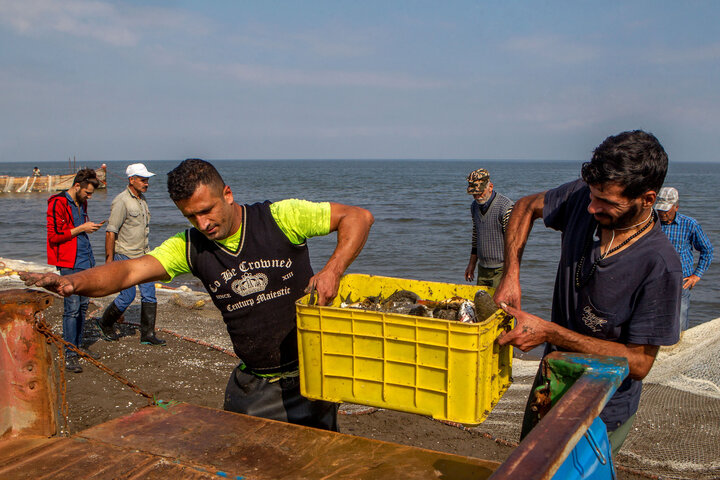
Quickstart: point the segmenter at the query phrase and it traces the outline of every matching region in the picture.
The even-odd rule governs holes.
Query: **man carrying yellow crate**
[[[168,190],[171,198],[193,227],[170,238],[149,254],[133,259],[114,262],[74,275],[61,277],[53,274],[29,274],[22,276],[28,285],[37,285],[66,296],[79,293],[89,296],[103,296],[140,283],[159,280],[167,281],[182,273],[192,273],[200,278],[223,316],[236,353],[242,360],[231,374],[225,394],[224,408],[231,411],[330,430],[337,430],[337,404],[306,399],[300,395],[294,301],[314,288],[320,305],[328,304],[337,294],[340,277],[362,249],[374,220],[372,214],[363,208],[333,203],[316,203],[299,200],[288,200],[242,205],[235,203],[232,191],[210,163],[197,159],[187,159],[168,174]],[[313,275],[306,243],[307,238],[327,234],[337,230],[337,247],[321,271]]]

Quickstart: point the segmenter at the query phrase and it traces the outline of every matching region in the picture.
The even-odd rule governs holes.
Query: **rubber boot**
[[[114,327],[115,322],[119,319],[123,312],[118,309],[114,302],[111,302],[109,306],[105,310],[101,318],[95,318],[95,322],[100,331],[102,338],[107,341],[117,341],[119,338]]]
[[[154,331],[156,319],[157,303],[145,302],[141,302],[141,323],[140,327],[141,335],[141,344],[154,345],[158,345],[162,346],[166,345],[166,341],[155,336],[155,331]]]

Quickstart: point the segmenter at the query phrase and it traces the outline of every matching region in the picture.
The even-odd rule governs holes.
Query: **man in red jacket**
[[[91,169],[82,169],[75,176],[72,187],[49,198],[47,214],[47,249],[48,263],[57,267],[61,275],[67,275],[94,267],[95,263],[88,234],[97,231],[104,222],[96,223],[88,220],[87,209],[87,202],[99,184],[95,171]],[[79,348],[81,344],[84,323],[89,301],[85,296],[72,295],[64,299],[63,330],[63,339]],[[77,354],[66,349],[66,370],[76,373],[82,372]]]

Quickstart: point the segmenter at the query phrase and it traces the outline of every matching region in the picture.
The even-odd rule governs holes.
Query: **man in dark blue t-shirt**
[[[640,131],[632,131],[609,137],[595,150],[591,161],[582,165],[582,178],[548,191],[525,197],[517,202],[509,223],[505,247],[505,274],[495,294],[495,301],[517,319],[516,327],[498,340],[501,345],[511,344],[525,351],[543,343],[547,343],[545,353],[556,350],[624,357],[628,360],[630,373],[600,414],[607,427],[614,454],[618,451],[629,430],[638,407],[643,378],[648,374],[660,345],[671,345],[677,343],[682,275],[680,260],[661,229],[653,204],[667,172],[667,154],[653,135]],[[552,323],[521,310],[519,274],[521,255],[534,220],[541,217],[547,227],[562,231],[561,255],[553,294]],[[527,409],[523,425],[523,437],[531,430],[538,418]]]

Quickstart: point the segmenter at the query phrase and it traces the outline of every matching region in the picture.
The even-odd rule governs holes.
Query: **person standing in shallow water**
[[[679,203],[679,193],[674,187],[663,187],[659,192],[655,206],[659,216],[662,230],[668,237],[681,259],[683,274],[683,287],[681,297],[680,324],[681,332],[689,328],[689,307],[691,291],[703,275],[713,260],[713,247],[699,223],[693,218],[678,213]],[[693,248],[699,252],[698,265],[694,267]]]
[[[104,222],[100,223],[89,221],[87,211],[87,202],[92,196],[94,191],[100,184],[93,169],[81,169],[76,175],[69,189],[52,196],[48,199],[47,220],[47,252],[48,264],[56,266],[61,276],[69,275],[94,267],[95,262],[88,234],[95,233]],[[69,295],[64,299],[63,326],[63,339],[81,349],[83,331],[89,300],[87,296],[79,295]],[[76,373],[82,372],[77,353],[65,348],[66,370]]]
[[[149,188],[149,178],[155,175],[147,170],[144,164],[138,163],[127,166],[128,186],[114,198],[106,231],[105,248],[105,263],[141,257],[149,252],[149,234],[150,212],[144,194]],[[154,281],[138,284],[141,296],[141,305],[140,340],[141,344],[165,346],[166,342],[155,335],[157,304]],[[114,328],[115,323],[135,299],[137,288],[133,285],[119,293],[96,322],[104,339],[110,341],[119,340]]]
[[[524,197],[516,202],[507,230],[505,249],[505,272],[493,300],[516,319],[516,327],[498,336],[498,345],[510,344],[526,351],[545,343],[545,355],[555,350],[622,357],[628,360],[629,374],[599,414],[607,428],[613,454],[617,453],[631,428],[639,404],[643,378],[649,373],[660,346],[676,344],[679,338],[680,293],[682,281],[682,269],[678,256],[662,231],[652,208],[667,172],[668,157],[659,141],[651,134],[639,130],[608,137],[594,151],[591,161],[584,163],[581,169],[582,178],[551,190]],[[533,221],[542,217],[546,227],[562,231],[560,263],[557,269],[550,322],[521,310],[520,263]],[[521,438],[525,437],[539,420],[531,407],[535,396],[531,392],[524,416]],[[540,386],[543,376],[538,372],[534,386]]]
[[[470,258],[465,273],[465,281],[473,281],[477,265],[477,285],[497,288],[503,273],[504,243],[505,232],[513,206],[512,200],[494,191],[488,170],[481,168],[470,173],[467,178],[468,184],[466,192],[474,198],[470,208],[473,225],[472,230],[472,244]]]
[[[328,202],[317,203],[294,199],[241,205],[236,203],[231,189],[211,164],[199,159],[187,159],[168,174],[168,190],[172,201],[194,227],[172,237],[148,254],[134,259],[114,262],[67,277],[50,274],[21,274],[27,285],[41,286],[64,296],[76,293],[91,296],[104,296],[136,284],[156,280],[168,281],[181,273],[192,273],[200,279],[223,316],[235,351],[242,362],[232,371],[226,388],[224,406],[226,410],[323,429],[337,430],[337,405],[329,402],[308,400],[300,395],[295,307],[295,300],[315,289],[318,304],[327,306],[337,294],[340,278],[363,248],[374,220],[372,214],[363,208]],[[307,239],[337,231],[337,246],[323,268],[315,275],[310,264]]]

